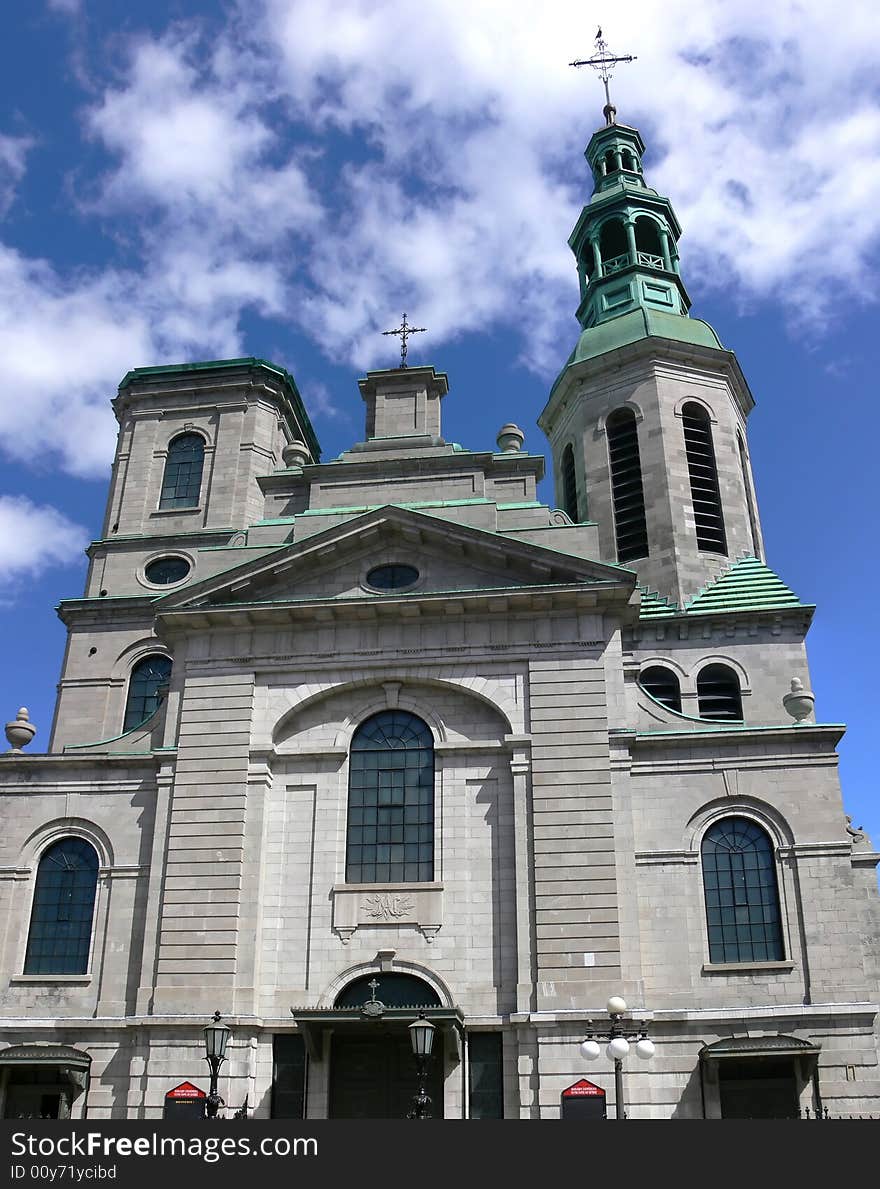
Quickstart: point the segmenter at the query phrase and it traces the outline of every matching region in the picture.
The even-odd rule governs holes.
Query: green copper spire
[[[639,308],[686,316],[691,303],[679,273],[677,242],[682,231],[669,201],[647,185],[641,169],[645,147],[638,130],[614,122],[614,108],[606,109],[607,125],[593,134],[585,152],[593,176],[594,190],[568,241],[577,259],[581,299],[576,315],[584,330]]]

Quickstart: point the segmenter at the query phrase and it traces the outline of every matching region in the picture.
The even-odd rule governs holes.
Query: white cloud
[[[468,328],[503,322],[522,328],[524,359],[544,373],[559,365],[576,298],[573,265],[564,241],[590,188],[579,151],[601,119],[602,87],[590,70],[570,70],[570,59],[590,56],[595,25],[579,5],[560,0],[543,5],[542,16],[492,0],[438,0],[418,8],[390,0],[337,0],[329,26],[323,0],[264,0],[246,5],[265,45],[278,44],[284,60],[277,83],[302,121],[361,138],[372,148],[372,160],[352,160],[345,170],[345,235],[316,244],[308,262],[312,293],[301,309],[304,330],[343,344],[360,367],[378,361],[384,350],[374,331],[390,300],[432,326],[434,344]],[[786,0],[770,9],[756,0],[737,3],[632,3],[625,25],[604,27],[618,52],[636,52],[639,61],[620,69],[612,87],[623,120],[642,125],[649,144],[648,181],[672,197],[685,228],[683,250],[691,288],[779,300],[791,318],[817,323],[845,298],[874,296],[871,256],[880,237],[880,105],[873,80],[873,17],[866,7],[829,16],[820,0]]]
[[[35,504],[26,497],[0,495],[0,585],[5,587],[22,578],[35,576],[51,566],[68,565],[80,559],[88,540],[86,529],[72,521],[53,506]]]
[[[547,0],[540,13],[494,0],[335,0],[330,21],[325,0],[239,0],[236,17],[208,38],[196,21],[130,40],[122,71],[83,112],[84,133],[107,152],[106,166],[81,217],[119,237],[131,259],[68,272],[0,247],[0,341],[7,381],[0,395],[0,430],[7,453],[24,460],[54,452],[73,474],[101,475],[110,461],[115,428],[107,399],[130,366],[249,352],[241,328],[244,314],[291,322],[329,353],[360,368],[392,361],[393,350],[379,334],[405,310],[431,333],[413,348],[435,355],[445,340],[503,325],[517,334],[523,362],[546,377],[560,366],[575,338],[576,271],[565,240],[590,189],[581,150],[601,118],[602,86],[590,70],[570,70],[568,61],[591,54],[595,17],[570,0]],[[821,0],[780,0],[779,4],[633,0],[624,25],[603,24],[614,49],[639,55],[612,83],[620,119],[640,125],[648,145],[647,180],[672,198],[684,228],[684,275],[695,298],[714,287],[739,300],[769,299],[810,325],[876,294],[872,259],[880,234],[880,104],[873,78],[874,17],[864,5],[829,16]],[[0,165],[13,187],[22,181],[27,141],[0,140]]]
[[[235,234],[256,245],[276,242],[291,230],[303,231],[321,217],[321,209],[311,192],[301,165],[290,159],[277,163],[269,159],[281,140],[256,109],[266,98],[257,81],[237,76],[238,68],[227,55],[219,55],[220,73],[193,34],[171,34],[159,41],[144,39],[134,44],[123,85],[109,90],[88,116],[88,129],[117,155],[119,164],[104,181],[102,208],[130,210],[134,202],[145,201],[160,209],[172,224],[190,231],[206,223],[222,237]]]
[[[33,147],[34,142],[32,138],[26,136],[16,137],[0,133],[0,217],[4,216],[14,200],[18,184],[25,173],[27,152]]]

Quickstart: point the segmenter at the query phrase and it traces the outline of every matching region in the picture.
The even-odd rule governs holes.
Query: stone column
[[[627,220],[624,225],[626,234],[628,249],[632,263],[636,264],[638,259],[637,254],[637,249],[634,224],[631,220]]]
[[[508,737],[508,742],[514,746],[510,762],[513,790],[515,918],[517,988],[516,993],[516,1011],[521,1013],[530,1011],[533,992],[531,949],[529,834],[530,808],[529,782],[530,768],[530,740],[524,737]]]
[[[669,236],[666,228],[660,227],[659,233],[661,244],[661,248],[664,264],[665,271],[673,271],[669,245]]]

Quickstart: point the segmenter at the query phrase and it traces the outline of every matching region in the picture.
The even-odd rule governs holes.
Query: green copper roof
[[[802,603],[798,597],[765,563],[752,556],[745,556],[736,560],[717,578],[704,587],[682,608],[657,592],[639,585],[641,597],[640,619],[662,618],[683,615],[704,615],[727,612],[773,610],[789,608],[813,609],[813,605]]]
[[[568,364],[591,358],[647,337],[660,337],[697,345],[724,349],[713,327],[702,320],[645,307],[641,307],[582,331]]]
[[[667,616],[680,613],[679,607],[657,592],[640,585],[638,586],[641,596],[640,615],[641,619],[656,617]]]
[[[290,387],[292,398],[292,403],[309,447],[316,461],[320,461],[321,450],[294,378],[287,370],[267,360],[257,357],[242,357],[233,359],[200,361],[187,363],[151,366],[131,369],[123,378],[119,385],[120,391],[138,379],[151,376],[180,375],[192,372],[227,369],[237,367],[262,367],[278,375]]]
[[[806,607],[792,590],[765,564],[756,557],[745,556],[738,559],[721,575],[705,587],[689,601],[685,609],[688,614],[708,614],[720,611],[757,610],[791,607]]]

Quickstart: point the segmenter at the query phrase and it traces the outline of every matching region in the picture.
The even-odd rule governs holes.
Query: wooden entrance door
[[[415,1062],[408,1034],[404,1028],[403,1033],[386,1031],[373,1035],[360,1033],[336,1034],[332,1037],[331,1053],[330,1117],[353,1119],[405,1119],[418,1088]],[[432,1100],[432,1114],[434,1118],[443,1118],[442,1044],[439,1052],[432,1057],[426,1081],[427,1091]]]

